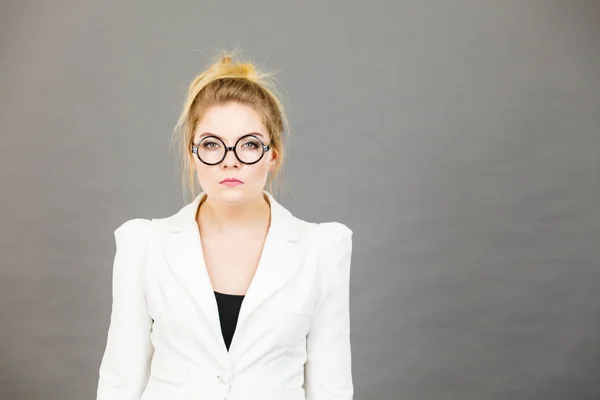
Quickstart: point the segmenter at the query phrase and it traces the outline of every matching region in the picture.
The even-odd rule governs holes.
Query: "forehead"
[[[194,135],[196,137],[208,132],[223,138],[229,138],[233,139],[249,133],[257,132],[267,136],[267,129],[263,123],[260,115],[250,106],[237,103],[227,103],[227,104],[210,107],[205,113],[201,121],[197,124]]]

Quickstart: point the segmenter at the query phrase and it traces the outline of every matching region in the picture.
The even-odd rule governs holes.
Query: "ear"
[[[273,172],[278,162],[278,156],[276,151],[273,151],[271,155],[271,159],[269,163],[269,172]]]

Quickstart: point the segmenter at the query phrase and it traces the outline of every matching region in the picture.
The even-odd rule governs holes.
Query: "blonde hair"
[[[289,133],[287,120],[282,102],[279,100],[273,73],[260,72],[250,61],[235,62],[236,54],[230,51],[221,51],[209,67],[196,76],[190,83],[185,101],[178,120],[173,132],[173,144],[177,152],[178,164],[181,175],[184,197],[188,194],[193,198],[199,193],[199,189],[194,167],[194,156],[191,152],[191,144],[193,140],[195,128],[210,107],[235,102],[250,106],[258,113],[267,129],[271,139],[269,144],[277,156],[276,164],[268,180],[268,191],[273,192],[273,182],[278,183],[285,155],[283,137],[285,132]]]

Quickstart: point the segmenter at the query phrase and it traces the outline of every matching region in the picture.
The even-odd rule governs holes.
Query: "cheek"
[[[269,163],[267,162],[263,163],[262,160],[258,163],[253,165],[243,166],[240,171],[240,175],[245,182],[250,184],[253,186],[262,186],[267,179],[269,170]]]
[[[195,172],[197,177],[201,182],[204,181],[210,180],[210,178],[214,173],[215,167],[211,167],[204,164],[199,161],[195,161],[195,166],[196,170]]]
[[[268,175],[270,168],[271,164],[270,161],[266,160],[260,160],[262,161],[256,164],[253,172],[257,178],[257,179],[261,179]]]

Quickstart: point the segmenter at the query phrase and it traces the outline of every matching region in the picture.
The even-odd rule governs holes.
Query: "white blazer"
[[[264,191],[271,203],[271,223],[257,269],[242,304],[234,336],[228,352],[222,335],[216,300],[204,262],[199,232],[195,219],[196,212],[204,192],[174,215],[159,219],[130,219],[115,230],[116,250],[113,268],[112,309],[105,350],[99,370],[97,400],[173,400],[180,399],[225,400],[351,400],[353,396],[351,360],[349,304],[349,286],[353,231],[339,222],[311,223],[297,218],[275,200],[269,192]]]

